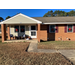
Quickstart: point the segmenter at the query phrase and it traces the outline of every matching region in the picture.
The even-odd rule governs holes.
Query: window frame
[[[36,30],[36,26],[34,25],[31,26],[35,26],[35,30],[31,30],[31,31],[35,31]]]
[[[56,33],[56,30],[55,32],[51,32],[50,29],[51,31],[51,26],[53,25],[49,25],[49,29],[49,33]],[[55,27],[56,29],[56,26],[57,25],[53,24]]]
[[[19,29],[19,33],[25,33],[25,31],[23,32],[20,31],[21,29],[21,25],[20,24]],[[22,27],[23,25],[25,30],[25,27],[23,24]]]
[[[73,33],[73,24],[67,24],[67,33]],[[72,25],[72,32],[68,32],[68,26],[71,25]]]
[[[15,33],[19,33],[20,29],[20,27],[18,32],[15,32],[15,28],[16,24],[14,27],[14,31]],[[18,24],[18,26],[19,26],[19,25]]]
[[[21,32],[20,30],[21,28],[20,27],[21,25],[18,25],[19,27],[19,32],[15,32],[15,28],[16,24],[14,27],[14,32],[17,33],[24,33],[26,32]],[[25,25],[22,25],[22,26],[26,27],[25,26]],[[25,30],[26,30],[27,29],[25,29]]]

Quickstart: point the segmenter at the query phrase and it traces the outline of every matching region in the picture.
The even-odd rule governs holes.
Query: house
[[[29,17],[23,14],[20,13],[4,21],[0,22],[2,31],[2,41],[3,43],[6,39],[6,33],[8,37],[8,40],[10,40],[10,34],[13,34],[13,36],[22,36],[24,34],[32,38],[33,39],[37,39],[39,43],[41,39],[42,40],[46,40],[45,41],[49,40],[53,40],[58,41],[58,40],[69,41],[67,40],[75,41],[75,17]],[[7,30],[6,28],[7,25]]]

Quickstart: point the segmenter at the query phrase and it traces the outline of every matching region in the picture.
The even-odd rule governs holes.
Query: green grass
[[[38,44],[38,48],[51,49],[75,49],[75,41],[48,41],[46,42],[41,42]]]

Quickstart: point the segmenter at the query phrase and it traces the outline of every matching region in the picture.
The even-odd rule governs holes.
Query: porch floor
[[[35,40],[38,41],[36,39],[30,40],[21,39],[19,40],[6,40],[3,42],[34,42]]]

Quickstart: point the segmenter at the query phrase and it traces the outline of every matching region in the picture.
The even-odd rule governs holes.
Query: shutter
[[[73,32],[75,32],[75,25],[73,25]]]
[[[49,33],[49,25],[47,25],[47,33]]]
[[[56,33],[58,33],[58,25],[56,25]]]
[[[67,25],[65,25],[65,33],[67,33]]]

